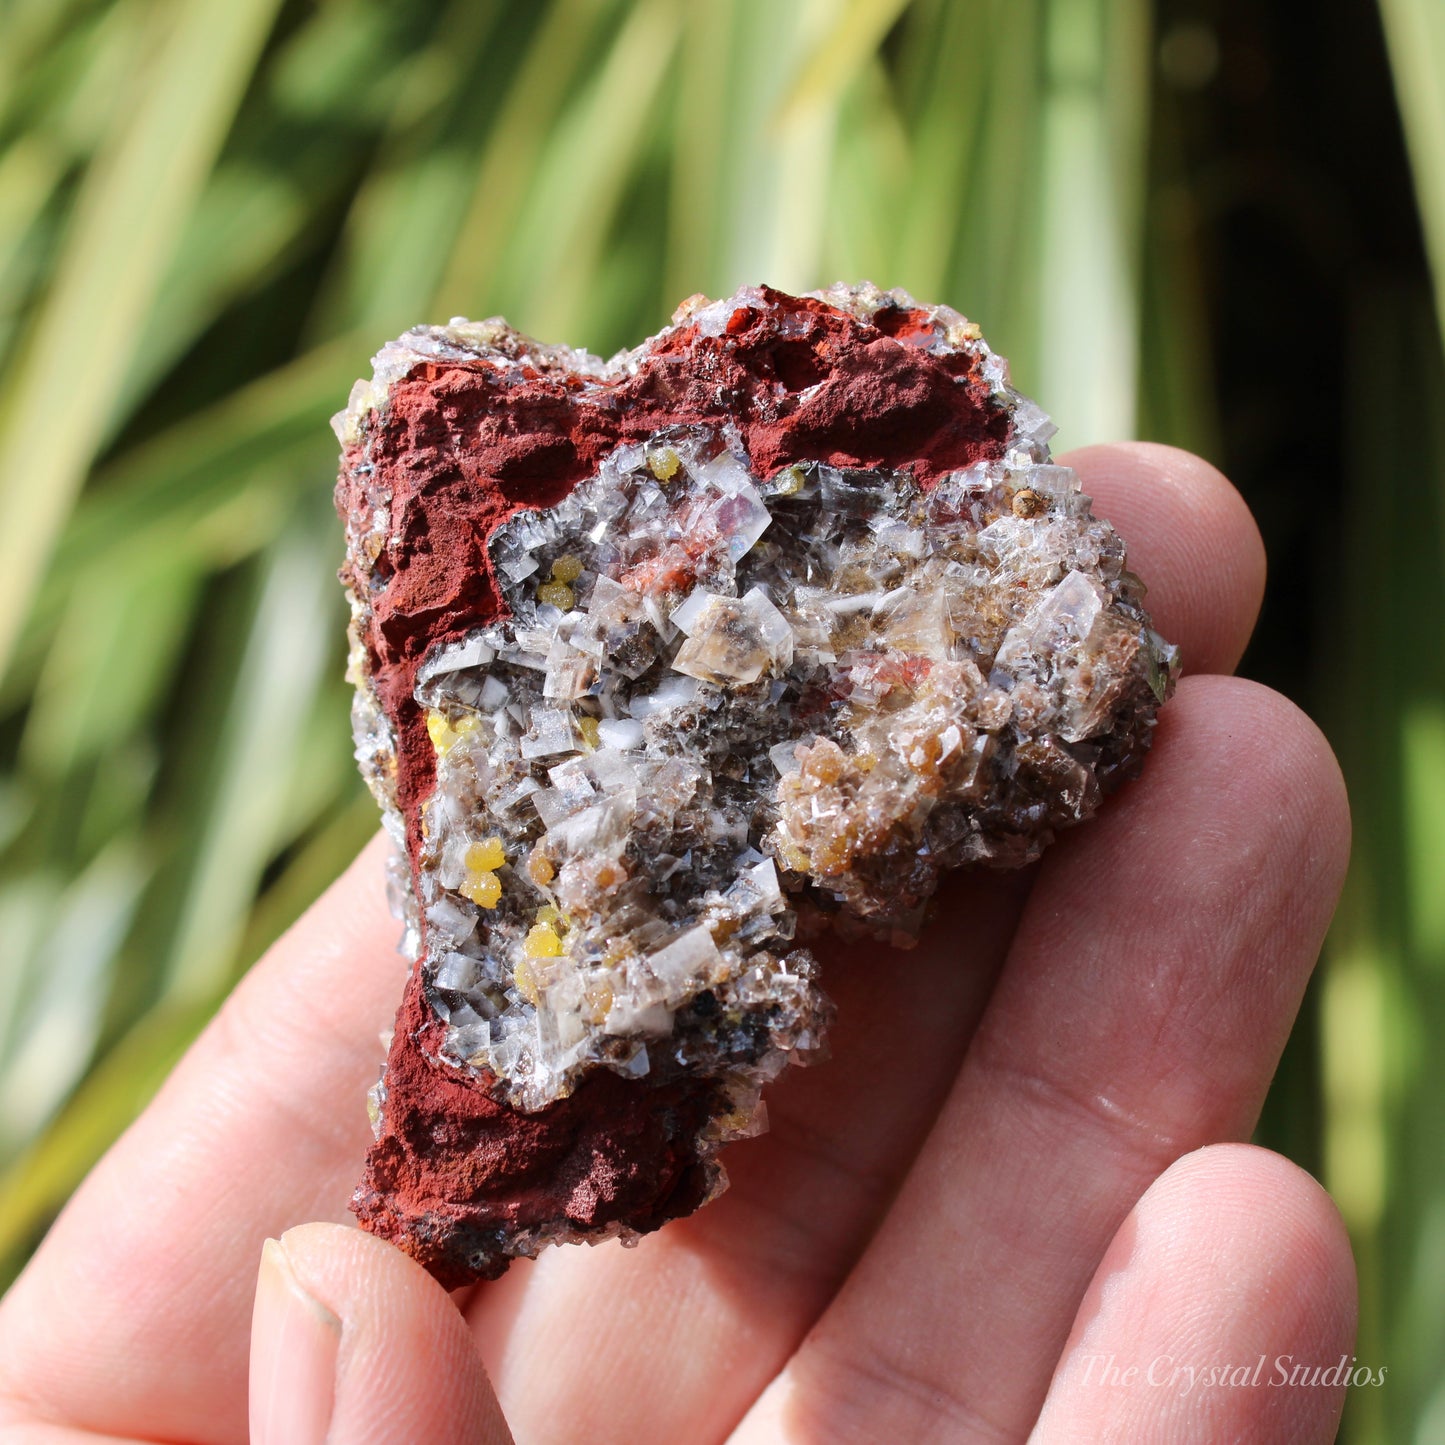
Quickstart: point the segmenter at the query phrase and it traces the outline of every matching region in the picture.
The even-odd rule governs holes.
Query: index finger
[[[342,1220],[369,1135],[364,1093],[377,1076],[382,1050],[377,1034],[391,1022],[407,969],[394,947],[399,926],[385,908],[384,841],[378,838],[241,983],[144,1113],[88,1177],[0,1308],[0,1394],[33,1403],[37,1413],[98,1433],[217,1442],[246,1441],[249,1320],[261,1243],[303,1220]]]
[[[1110,521],[1128,546],[1127,566],[1148,584],[1147,603],[1157,632],[1181,646],[1185,673],[1228,673],[1238,664],[1256,622],[1263,595],[1266,567],[1263,540],[1242,496],[1210,462],[1177,448],[1156,443],[1134,442],[1083,447],[1059,459],[1079,472],[1084,490],[1094,498],[1094,514]]]

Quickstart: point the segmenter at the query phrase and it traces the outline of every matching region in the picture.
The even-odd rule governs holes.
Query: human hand
[[[1163,713],[1145,774],[1025,874],[957,877],[917,951],[850,947],[823,961],[825,985],[840,1007],[831,1062],[784,1078],[769,1094],[772,1133],[729,1149],[730,1192],[636,1248],[559,1249],[452,1298],[399,1251],[340,1222],[369,1137],[363,1105],[403,983],[375,844],[249,974],[146,1112],[81,1187],[0,1309],[0,1425],[8,1442],[246,1441],[249,1392],[256,1445],[386,1445],[507,1440],[531,1442],[914,1442],[956,1440],[1332,1441],[1342,1390],[1274,1385],[1274,1359],[1332,1366],[1353,1343],[1355,1279],[1342,1225],[1322,1190],[1285,1159],[1237,1143],[1250,1134],[1338,893],[1347,853],[1347,806],[1330,750],[1310,723],[1278,695],[1226,676],[1246,644],[1263,585],[1263,551],[1238,495],[1206,464],[1164,447],[1092,447],[1067,459],[1128,542],[1161,633],[1182,645],[1189,675]],[[1174,1372],[1254,1362],[1269,1361],[1259,1384],[1212,1388]]]

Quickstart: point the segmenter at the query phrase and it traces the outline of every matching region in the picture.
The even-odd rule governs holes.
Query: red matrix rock
[[[494,617],[501,606],[486,547],[494,529],[520,509],[553,506],[620,444],[674,425],[733,422],[764,476],[801,460],[911,469],[921,482],[1004,451],[1010,425],[964,354],[931,355],[912,344],[935,335],[926,312],[885,308],[871,325],[821,302],[763,290],[767,305],[737,307],[721,336],[684,323],[659,337],[632,374],[613,382],[526,366],[520,379],[483,362],[426,362],[394,385],[344,455],[335,500],[342,518],[366,512],[368,488],[391,493],[391,535],[368,577],[348,561],[341,577],[372,609],[364,637],[369,672],[397,738],[397,801],[415,850],[420,805],[433,785],[434,752],[413,694],[416,671],[426,651]],[[407,1249],[449,1287],[477,1278],[477,1246],[490,1257],[481,1271],[499,1274],[498,1229],[565,1218],[584,1230],[620,1220],[642,1233],[698,1207],[709,1187],[692,1141],[717,1102],[710,1084],[673,1083],[664,1089],[601,1071],[570,1096],[532,1115],[493,1101],[481,1080],[438,1060],[438,1021],[422,999],[419,966],[413,970],[388,1057],[381,1127],[353,1206],[364,1226]]]

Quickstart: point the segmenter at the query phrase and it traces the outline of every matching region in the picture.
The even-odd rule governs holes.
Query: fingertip
[[[342,1321],[313,1295],[297,1274],[282,1242],[268,1238],[263,1245],[252,1319],[249,1383],[250,1439],[257,1445],[323,1445],[333,1415],[338,1356],[342,1334]]]
[[[1154,744],[1140,777],[1121,789],[1092,824],[1061,839],[1043,864],[1077,909],[1108,887],[1156,900],[1175,921],[1175,936],[1192,917],[1176,903],[1185,888],[1202,925],[1216,931],[1237,925],[1255,930],[1254,961],[1264,968],[1265,904],[1277,914],[1278,941],[1291,944],[1311,969],[1343,883],[1351,845],[1349,803],[1339,764],[1321,730],[1296,704],[1270,688],[1247,679],[1214,675],[1185,677],[1160,715]],[[1059,913],[1056,927],[1067,927],[1068,916]]]
[[[300,1321],[293,1333],[320,1328],[314,1322],[329,1316],[338,1323],[339,1343],[334,1355],[334,1401],[327,1433],[314,1437],[345,1445],[377,1445],[401,1439],[425,1439],[439,1445],[511,1440],[466,1323],[445,1290],[412,1260],[388,1244],[352,1227],[310,1222],[293,1228],[268,1245],[258,1292],[258,1312],[263,1289],[275,1296],[277,1285],[266,1281],[281,1261],[293,1294],[286,1307]],[[253,1394],[253,1421],[279,1409],[284,1419],[289,1402],[274,1403],[275,1370],[260,1379],[261,1397]],[[279,1367],[283,1390],[300,1378],[315,1395],[318,1351],[310,1348],[304,1376],[299,1377],[287,1362]],[[257,1437],[259,1441],[309,1442],[311,1436],[294,1432]],[[256,1345],[253,1340],[252,1392],[258,1387]],[[262,1346],[263,1360],[275,1356],[275,1347]]]
[[[1308,1416],[1311,1395],[1322,1400],[1321,1417],[1337,1419],[1345,1390],[1325,1382],[1331,1368],[1352,1355],[1357,1321],[1357,1277],[1352,1247],[1342,1216],[1326,1189],[1304,1169],[1278,1153],[1247,1143],[1222,1143],[1201,1148],[1175,1162],[1140,1202],[1156,1230],[1177,1301],[1214,1298],[1215,1319],[1200,1323],[1195,1334],[1200,1346],[1235,1339],[1265,1355],[1272,1390],[1292,1391],[1291,1379],[1298,1380],[1297,1405]]]
[[[1221,472],[1206,460],[1180,449],[1157,443],[1127,442],[1078,448],[1059,459],[1079,472],[1084,490],[1093,497],[1095,515],[1108,519],[1127,543],[1129,569],[1143,578],[1149,589],[1147,603],[1157,631],[1182,648],[1185,671],[1195,673],[1229,672],[1236,666],[1248,642],[1262,603],[1267,562],[1262,537],[1243,497]]]
[[[1348,794],[1343,774],[1330,743],[1314,720],[1289,698],[1251,679],[1216,677],[1182,679],[1175,703],[1161,712],[1160,729],[1166,747],[1176,746],[1185,733],[1197,776],[1220,792],[1236,784],[1248,790],[1247,811],[1264,826],[1273,816],[1294,818],[1296,847],[1264,862],[1289,868],[1297,878],[1310,880],[1312,897],[1323,901],[1327,920],[1335,905],[1348,863],[1352,828]]]
[[[1273,735],[1281,748],[1292,752],[1294,775],[1308,783],[1306,802],[1312,819],[1319,858],[1306,858],[1331,879],[1337,892],[1348,864],[1352,832],[1351,808],[1344,775],[1332,746],[1319,725],[1298,704],[1260,683],[1242,679],[1230,679],[1228,685],[1237,695],[1253,697],[1268,714]]]
[[[1361,1367],[1353,1354],[1356,1313],[1355,1269],[1349,1242],[1338,1211],[1315,1179],[1283,1157],[1250,1145],[1221,1143],[1181,1157],[1153,1183],[1117,1232],[1080,1307],[1033,1438],[1039,1441],[1116,1438],[1210,1442],[1221,1439],[1334,1440],[1346,1386]],[[1363,1367],[1375,1380],[1378,1361]]]
[[[1182,1232],[1190,1229],[1189,1218],[1205,1210],[1221,1241],[1252,1248],[1261,1266],[1251,1283],[1284,1307],[1291,1303],[1314,1317],[1303,1326],[1317,1334],[1322,1348],[1348,1347],[1355,1330],[1357,1289],[1354,1253],[1342,1215],[1330,1194],[1312,1174],[1281,1154],[1250,1143],[1232,1142],[1209,1145],[1181,1157],[1159,1179],[1144,1198],[1163,1221],[1182,1221]],[[1297,1287],[1289,1291],[1280,1288],[1288,1281]],[[1188,1241],[1181,1238],[1176,1247],[1188,1248]]]

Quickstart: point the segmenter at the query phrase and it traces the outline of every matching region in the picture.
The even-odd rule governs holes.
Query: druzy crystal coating
[[[787,1066],[822,1054],[831,1010],[823,988],[829,937],[867,934],[897,948],[914,943],[943,875],[960,865],[1024,865],[1138,765],[1177,668],[1176,652],[1153,633],[1119,536],[1093,514],[1075,473],[1050,461],[1048,418],[1008,386],[1005,367],[959,314],[865,285],[801,299],[752,287],[727,301],[686,303],[667,332],[611,362],[526,340],[499,321],[418,329],[385,348],[336,425],[347,452],[338,497],[348,529],[357,754],[397,845],[396,896],[415,973],[390,1067],[373,1099],[379,1140],[356,1204],[363,1223],[395,1238],[449,1283],[494,1272],[545,1242],[635,1236],[721,1189],[720,1145],[765,1128],[761,1090]],[[530,1183],[509,1204],[506,1163],[428,1171],[426,1127],[440,1152],[486,1154],[498,1135],[585,1113],[606,1139],[606,1111],[649,1091],[670,1122],[666,1142],[618,1144],[617,1170],[649,1169],[649,1148],[691,1181],[638,1203],[622,1189],[597,1204],[598,1167],[539,1202]],[[476,406],[535,429],[527,502],[505,475],[467,490],[455,479],[470,423],[450,397],[453,371],[491,388]],[[407,569],[435,568],[438,498],[450,483],[477,533],[484,587],[452,579],[447,604],[415,602],[404,633],[376,610]],[[383,444],[394,387],[429,384],[397,447],[413,488],[431,488],[424,550],[405,547]],[[440,1139],[432,1090],[484,1097],[486,1130]],[[716,385],[703,402],[668,410],[645,385],[672,366]],[[846,382],[863,444],[848,445],[847,418],[778,431]],[[953,388],[968,388],[978,445],[960,446]],[[733,337],[748,334],[753,348],[721,385]],[[585,461],[574,437],[607,433]],[[574,439],[558,449],[559,415]]]

